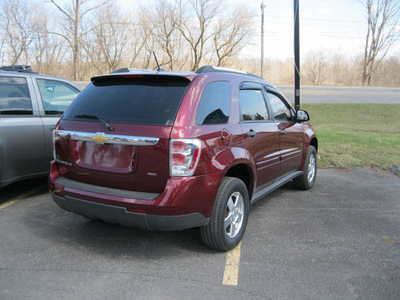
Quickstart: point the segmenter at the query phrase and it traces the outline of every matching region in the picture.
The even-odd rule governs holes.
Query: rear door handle
[[[256,132],[252,130],[251,130],[247,132],[247,136],[252,137],[256,136]]]
[[[281,135],[286,135],[287,131],[283,129],[281,130],[280,131]]]

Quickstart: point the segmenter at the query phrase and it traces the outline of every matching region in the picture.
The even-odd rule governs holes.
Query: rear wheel
[[[308,151],[305,163],[303,174],[297,177],[293,180],[295,187],[305,190],[311,189],[314,184],[316,179],[317,169],[317,155],[316,150],[314,146],[310,145]]]
[[[219,250],[226,251],[233,249],[239,244],[244,234],[247,223],[249,211],[249,198],[247,188],[243,181],[237,178],[229,177],[225,177],[222,181],[216,198],[212,215],[208,224],[200,228],[201,237],[203,241],[208,247]]]

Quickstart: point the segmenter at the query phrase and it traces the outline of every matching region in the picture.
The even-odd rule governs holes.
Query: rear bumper
[[[137,227],[148,230],[165,231],[170,231],[181,230],[189,228],[198,227],[207,224],[209,219],[198,213],[194,213],[185,215],[173,216],[167,216],[151,215],[143,213],[129,212],[126,208],[102,204],[70,197],[62,197],[52,194],[53,199],[61,208],[92,219],[99,219],[111,223],[117,223],[129,227]]]
[[[138,227],[146,229],[161,231],[180,230],[206,225],[209,221],[218,189],[224,173],[216,173],[187,177],[173,177],[168,180],[163,192],[159,194],[122,190],[83,183],[60,176],[53,177],[51,172],[49,179],[49,188],[54,201],[63,209],[94,219],[100,219],[107,222],[116,223],[130,227]]]

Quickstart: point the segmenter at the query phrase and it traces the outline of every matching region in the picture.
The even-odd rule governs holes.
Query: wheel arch
[[[251,168],[249,165],[242,163],[233,166],[229,168],[225,175],[226,176],[238,178],[244,182],[247,188],[249,196],[249,200],[250,199],[252,198],[254,183],[254,176]]]
[[[316,137],[313,137],[310,142],[309,145],[314,146],[314,147],[318,153],[318,141]]]
[[[312,136],[308,136],[305,141],[303,145],[303,153],[300,166],[298,170],[303,170],[309,147],[309,146],[313,146],[316,150],[317,154],[318,152],[318,142],[317,138],[314,133]]]

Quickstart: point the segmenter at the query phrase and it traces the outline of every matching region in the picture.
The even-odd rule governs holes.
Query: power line
[[[321,21],[328,22],[332,22],[347,23],[364,24],[367,22],[353,21],[344,20],[334,19],[330,19],[312,18],[308,18],[300,17],[301,20]],[[290,17],[274,15],[268,15],[268,17],[272,17],[286,19],[291,19]]]

